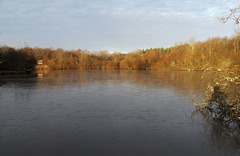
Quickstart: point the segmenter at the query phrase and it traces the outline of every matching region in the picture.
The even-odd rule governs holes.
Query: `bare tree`
[[[196,42],[196,38],[195,37],[191,37],[189,40],[189,43],[192,49],[192,53],[194,53],[194,50]]]
[[[231,9],[230,8],[230,12],[229,14],[218,19],[219,21],[225,23],[230,20],[236,21],[235,22],[235,24],[240,24],[240,6],[239,2],[237,5],[237,2],[233,2],[236,3],[236,7],[235,7]]]

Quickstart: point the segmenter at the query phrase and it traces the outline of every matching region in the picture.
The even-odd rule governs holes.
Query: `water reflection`
[[[213,149],[211,150],[217,150],[215,149],[221,150],[223,155],[239,155],[240,153],[240,134],[239,130],[234,129],[228,126],[223,122],[218,120],[214,120],[211,118],[207,118],[204,116],[202,116],[202,120],[205,122],[203,124],[205,128],[198,132],[201,134],[206,134],[206,135],[208,138],[209,148]],[[199,115],[203,115],[199,112],[194,112],[194,115],[198,114]]]
[[[240,155],[240,134],[239,127],[240,129],[239,120],[239,108],[238,103],[239,95],[238,88],[239,86],[233,83],[234,82],[230,77],[226,76],[222,76],[222,74],[228,74],[230,73],[214,73],[214,81],[207,81],[208,85],[202,85],[206,87],[202,91],[205,95],[201,102],[197,102],[194,99],[194,103],[196,106],[196,110],[191,114],[196,117],[196,116],[201,117],[204,122],[205,128],[200,132],[203,133],[208,134],[207,136],[209,139],[210,146],[212,149],[217,148],[218,150],[225,149],[223,152],[227,155]],[[221,76],[217,75],[221,74]],[[227,80],[230,79],[230,81]]]
[[[210,114],[212,119],[217,120],[221,120],[227,117],[228,116],[226,116],[230,107],[228,103],[227,102],[227,96],[224,92],[220,91],[220,87],[219,86],[215,86],[214,89],[214,91],[212,95],[210,100],[209,101],[209,108]]]
[[[187,109],[192,109],[191,105],[188,105],[184,97],[198,94],[201,95],[203,91],[201,84],[211,81],[211,75],[207,80],[201,79],[202,72],[169,72],[147,71],[53,71],[37,76],[1,77],[0,98],[0,135],[1,139],[0,144],[0,153],[9,154],[21,151],[20,155],[38,155],[42,151],[46,151],[52,154],[69,154],[69,151],[79,154],[90,155],[202,155],[226,155],[222,152],[236,151],[240,145],[235,139],[237,135],[205,119],[206,127],[202,127],[199,121],[192,121]],[[199,145],[197,139],[209,146],[204,148]],[[213,150],[209,151],[211,145]],[[219,152],[213,151],[217,148]],[[198,133],[198,130],[205,133]]]
[[[200,85],[202,82],[201,76],[202,72],[173,72],[145,71],[126,71],[123,70],[119,71],[55,71],[43,74],[39,77],[45,77],[45,79],[38,79],[38,85],[40,88],[43,83],[56,86],[73,85],[78,85],[78,87],[82,87],[87,85],[91,85],[95,82],[100,82],[104,85],[110,82],[119,84],[123,82],[127,82],[139,87],[161,88],[162,87],[171,87],[177,93],[180,89],[179,93],[183,91],[191,93],[195,93],[201,90],[201,86]],[[57,82],[55,79],[57,76]],[[148,80],[151,79],[151,81]]]
[[[83,71],[71,70],[69,71],[57,71],[43,72],[39,72],[35,74],[28,75],[2,76],[0,80],[0,85],[9,85],[9,84],[21,87],[27,87],[31,88],[34,86],[38,86],[38,88],[44,87],[44,85],[54,86],[58,86],[71,85],[76,86],[76,85],[80,88],[84,86],[91,85],[95,82],[99,82],[103,85],[110,82],[119,84],[126,81],[138,87],[146,87],[155,88],[168,87],[172,87],[176,93],[180,90],[180,92],[184,91],[187,92],[196,93],[202,87],[198,85],[202,83],[201,76],[202,72],[184,72],[186,71],[178,72],[170,72],[148,71],[127,71],[123,70],[119,71]],[[148,80],[151,79],[151,81]]]

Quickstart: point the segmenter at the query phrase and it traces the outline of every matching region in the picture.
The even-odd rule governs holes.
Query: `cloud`
[[[190,36],[199,35],[199,38],[203,38],[204,31],[208,30],[216,31],[214,23],[217,21],[217,16],[231,4],[222,6],[222,0],[163,0],[101,0],[56,0],[4,0],[0,2],[0,14],[1,22],[0,31],[9,36],[5,40],[6,44],[11,44],[10,36],[18,39],[12,45],[20,45],[26,41],[33,46],[45,46],[68,48],[79,48],[96,50],[107,49],[125,49],[133,50],[139,48],[146,48],[156,46],[163,46],[167,47],[173,45],[175,41],[184,40]]]

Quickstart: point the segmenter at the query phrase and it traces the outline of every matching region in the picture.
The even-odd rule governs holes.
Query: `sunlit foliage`
[[[63,69],[100,70],[117,70],[121,69],[128,70],[210,70],[230,70],[235,66],[240,64],[240,38],[238,35],[230,38],[225,37],[223,38],[218,37],[210,38],[205,41],[197,42],[193,39],[190,39],[189,42],[175,44],[175,46],[170,48],[153,48],[142,50],[138,50],[125,54],[117,52],[111,54],[106,51],[92,52],[85,50],[77,49],[79,50],[69,50],[46,48],[42,49],[37,47],[33,48],[27,47],[16,49],[6,46],[0,47],[0,70],[22,70],[26,68],[30,68],[34,69],[37,60],[43,60],[45,65],[48,65],[50,69]]]

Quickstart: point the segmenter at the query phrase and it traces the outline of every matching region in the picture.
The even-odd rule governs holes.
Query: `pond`
[[[9,156],[15,155],[22,156],[32,155],[36,156],[69,155],[102,155],[106,156],[119,155],[134,155],[138,156],[147,155],[192,155],[207,156],[240,155],[240,150],[239,144],[233,138],[227,138],[216,133],[211,126],[199,115],[192,115],[194,108],[191,102],[190,97],[197,95],[201,100],[202,96],[202,83],[206,83],[201,79],[202,72],[187,72],[183,71],[169,72],[147,71],[71,71],[54,71],[36,76],[34,75],[24,75],[0,76],[0,155]],[[231,145],[229,142],[236,142]],[[208,81],[212,81],[210,76]]]

